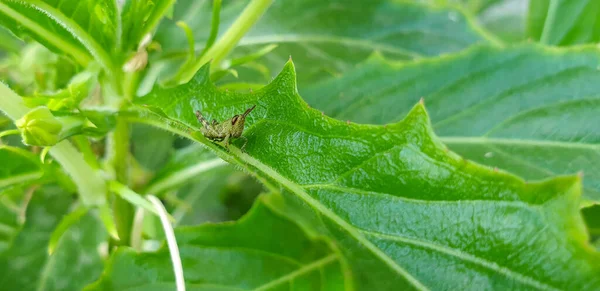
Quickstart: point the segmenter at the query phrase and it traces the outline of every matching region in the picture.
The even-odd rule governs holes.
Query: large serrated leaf
[[[273,209],[268,201],[274,198],[262,197],[248,215],[236,223],[211,224],[195,227],[180,228],[175,230],[182,259],[187,288],[195,290],[283,290],[294,288],[296,290],[348,290],[351,284],[344,275],[345,267],[340,254],[331,249],[326,240],[310,237],[297,225],[287,218]],[[115,252],[111,259],[109,268],[98,282],[90,286],[86,290],[165,290],[174,287],[174,278],[168,251],[165,247],[156,253],[138,254],[127,248],[121,248]]]
[[[301,91],[311,105],[339,119],[347,119],[357,122],[383,124],[400,120],[416,101],[423,97],[427,105],[435,130],[449,147],[465,157],[490,166],[508,170],[529,179],[540,179],[556,175],[584,172],[585,200],[600,201],[600,126],[600,118],[600,52],[594,47],[555,50],[535,45],[522,45],[505,49],[477,47],[458,54],[409,63],[395,64],[377,57],[339,78],[320,83]]]
[[[68,54],[75,58],[79,63],[86,64],[90,59],[90,55],[97,59],[105,68],[112,69],[113,64],[107,52],[115,53],[114,49],[119,41],[120,31],[116,1],[112,0],[93,1],[89,0],[2,0],[0,4],[0,24],[8,28],[16,34],[20,36],[28,35],[54,51]]]
[[[348,69],[374,51],[379,51],[391,57],[403,59],[408,59],[434,55],[461,50],[473,44],[488,41],[475,22],[454,8],[432,6],[414,3],[383,0],[338,0],[332,1],[310,0],[280,0],[274,2],[261,19],[242,39],[233,53],[234,57],[242,56],[256,51],[268,44],[278,44],[277,48],[261,59],[261,63],[266,64],[273,76],[291,54],[304,73],[300,82],[331,76]],[[174,21],[179,20],[188,24],[195,33],[196,48],[202,49],[208,36],[211,18],[210,1],[180,1],[175,7]],[[156,38],[161,44],[165,55],[187,57],[187,43],[183,30],[171,23],[165,22],[157,33]],[[220,32],[225,32],[249,1],[223,1]],[[253,71],[243,77],[247,80],[260,75]],[[269,80],[259,79],[263,83]]]
[[[514,176],[474,164],[448,151],[433,133],[423,105],[416,105],[403,121],[385,126],[352,124],[334,120],[307,106],[297,93],[294,67],[290,61],[271,84],[257,92],[245,94],[220,90],[210,83],[206,66],[189,83],[172,89],[157,89],[136,102],[155,109],[160,108],[177,126],[162,125],[207,145],[225,159],[253,173],[270,188],[289,194],[311,209],[343,250],[353,270],[356,287],[361,290],[438,289],[460,290],[505,289],[600,289],[600,267],[596,262],[600,257],[587,243],[587,234],[578,210],[581,184],[577,177],[563,177],[543,182],[527,183]],[[254,104],[258,107],[248,116],[245,134],[248,140],[247,155],[231,145],[229,154],[220,146],[209,142],[197,132],[190,134],[184,132],[198,127],[193,110],[201,110],[208,119],[225,120]]]

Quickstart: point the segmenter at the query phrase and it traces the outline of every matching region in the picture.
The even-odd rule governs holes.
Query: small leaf
[[[2,161],[2,165],[0,168],[0,189],[21,185],[25,185],[37,182],[43,177],[45,172],[44,167],[40,162],[40,159],[32,153],[19,148],[6,146],[0,146],[0,161]]]
[[[164,166],[148,184],[145,193],[149,193],[155,195],[161,194],[165,191],[178,187],[190,180],[207,171],[226,165],[225,162],[206,149],[196,146],[190,146],[182,150],[177,151],[174,155],[171,161]]]
[[[33,96],[24,98],[25,104],[29,107],[35,107],[45,105],[52,111],[63,110],[71,110],[79,107],[81,101],[88,97],[91,90],[96,83],[95,76],[89,72],[83,72],[73,77],[72,79],[66,87],[52,92],[36,92]]]
[[[80,207],[80,208],[64,216],[61,221],[58,225],[54,230],[50,238],[48,245],[48,255],[52,255],[58,243],[61,238],[70,227],[79,222],[82,216],[86,214],[88,210],[84,207]]]
[[[345,267],[343,260],[328,244],[326,240],[310,236],[291,220],[271,208],[268,197],[262,197],[248,215],[234,223],[213,224],[175,229],[180,252],[187,286],[191,289],[209,288],[222,290],[239,289],[265,290],[294,287],[300,290],[347,290],[350,286],[344,275]],[[137,253],[131,249],[121,247],[113,254],[109,262],[109,267],[100,280],[85,290],[121,290],[139,288],[146,290],[165,290],[175,288],[174,278],[167,248],[163,248],[156,253]]]
[[[132,204],[138,207],[144,208],[145,210],[150,212],[156,215],[158,215],[157,211],[151,203],[147,200],[144,197],[123,185],[112,180],[109,184],[109,189],[116,194],[117,194],[122,198]],[[172,217],[169,219],[174,220]]]
[[[55,116],[46,106],[40,106],[31,110],[21,118],[15,121],[15,124],[21,132],[22,140],[24,144],[32,146],[52,146],[65,139],[75,135],[89,133],[87,134],[103,133],[107,132],[99,129],[84,116],[67,112],[57,112]]]
[[[522,45],[505,49],[477,47],[461,53],[437,58],[407,63],[394,63],[376,57],[339,78],[317,84],[301,91],[311,105],[336,118],[364,123],[384,124],[400,120],[413,104],[423,96],[436,131],[450,148],[467,158],[489,166],[507,170],[528,179],[542,179],[556,175],[584,172],[585,201],[600,201],[600,126],[600,118],[600,63],[597,48],[551,49],[535,45]]]
[[[0,190],[0,254],[3,254],[6,250],[11,248],[15,239],[19,233],[24,222],[24,216],[28,197],[31,193],[20,187],[11,187],[13,188]]]
[[[248,117],[244,136],[248,139],[247,154],[237,149],[244,141],[234,141],[228,151],[209,141],[197,132],[187,133],[176,127],[174,131],[203,143],[224,159],[252,173],[270,189],[277,189],[287,196],[290,204],[323,233],[334,239],[348,261],[356,288],[360,290],[437,289],[465,290],[502,289],[600,289],[600,255],[587,244],[587,235],[579,211],[581,181],[577,176],[563,177],[529,184],[514,176],[472,163],[447,150],[433,133],[428,116],[422,104],[416,105],[402,121],[384,126],[355,124],[332,119],[307,106],[298,95],[293,64],[289,62],[273,82],[259,91],[245,94],[220,90],[209,82],[209,67],[202,68],[194,79],[185,85],[169,89],[158,88],[135,102],[163,109],[169,118],[194,130],[198,125],[193,111],[201,109],[208,119],[225,120],[253,105],[258,105]]]

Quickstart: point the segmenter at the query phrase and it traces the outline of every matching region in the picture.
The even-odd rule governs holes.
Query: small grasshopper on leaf
[[[203,117],[202,113],[198,110],[195,112],[198,120],[202,125],[200,129],[201,133],[208,139],[214,142],[219,142],[224,141],[226,150],[229,150],[229,140],[232,138],[240,138],[244,139],[244,143],[241,148],[241,152],[245,152],[245,147],[248,141],[246,137],[242,136],[242,133],[244,129],[245,120],[247,116],[256,106],[256,104],[241,114],[235,115],[230,119],[220,123],[213,119],[212,123],[210,123]]]

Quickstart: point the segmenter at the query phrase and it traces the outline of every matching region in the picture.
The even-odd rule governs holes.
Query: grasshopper
[[[226,150],[229,150],[229,140],[232,138],[240,138],[244,139],[244,143],[241,148],[241,152],[245,152],[245,147],[248,141],[246,137],[242,136],[242,133],[244,129],[245,120],[247,116],[256,106],[255,105],[247,109],[243,114],[237,114],[230,119],[220,123],[213,119],[212,123],[209,123],[198,109],[195,113],[198,120],[202,125],[200,129],[201,133],[208,139],[214,142],[219,142],[224,141]]]

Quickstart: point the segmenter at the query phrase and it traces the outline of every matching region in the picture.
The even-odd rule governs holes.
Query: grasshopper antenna
[[[255,105],[245,111],[242,115],[245,117],[257,106]]]

